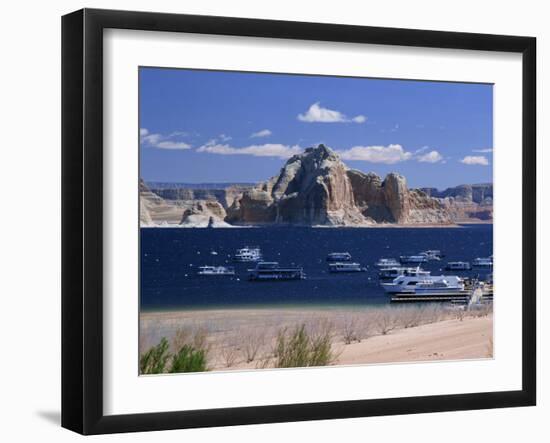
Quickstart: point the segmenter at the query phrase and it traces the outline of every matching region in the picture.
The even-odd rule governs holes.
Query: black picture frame
[[[62,426],[83,434],[96,434],[343,418],[525,406],[536,405],[536,38],[525,37],[401,29],[173,14],[83,9],[64,16],[62,20]],[[106,416],[103,412],[103,321],[102,276],[103,260],[103,122],[103,31],[108,28],[307,40],[506,52],[522,54],[523,73],[522,136],[523,253],[522,312],[522,389],[517,391],[468,393],[464,394],[263,406]]]

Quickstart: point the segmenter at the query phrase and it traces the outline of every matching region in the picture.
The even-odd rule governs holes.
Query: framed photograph
[[[536,403],[536,269],[535,38],[233,18],[84,9],[62,17],[62,171],[63,175],[62,426],[83,434],[92,434],[524,406]]]

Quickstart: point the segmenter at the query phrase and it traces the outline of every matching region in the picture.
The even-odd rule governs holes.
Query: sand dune
[[[372,337],[360,343],[353,343],[345,346],[338,360],[338,364],[355,364],[418,361],[492,358],[493,320],[491,316],[479,318],[467,318],[463,320],[448,320],[416,327],[396,330],[389,334]]]
[[[205,333],[210,348],[208,366],[209,370],[236,370],[272,367],[274,362],[270,358],[278,332],[285,328],[291,329],[302,323],[314,328],[323,322],[330,324],[333,331],[333,348],[336,358],[331,364],[344,365],[420,361],[492,358],[493,318],[491,312],[487,315],[458,315],[457,311],[445,310],[435,306],[418,309],[396,307],[341,309],[305,309],[297,308],[275,309],[242,309],[198,310],[146,313],[142,313],[140,319],[140,349],[142,353],[165,337],[171,340],[182,330],[189,332],[201,330]],[[246,350],[254,341],[258,353],[252,361],[247,362]],[[393,323],[384,334],[380,319]],[[346,331],[350,330],[351,324],[353,329],[354,338],[346,343]],[[411,321],[411,315],[417,315],[416,320]]]

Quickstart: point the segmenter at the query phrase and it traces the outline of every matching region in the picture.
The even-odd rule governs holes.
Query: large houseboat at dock
[[[456,301],[466,302],[472,293],[465,285],[464,280],[457,276],[447,276],[443,275],[437,276],[425,275],[407,276],[403,275],[398,277],[391,282],[384,282],[380,284],[383,288],[391,297],[391,302],[404,301],[414,302],[433,301]]]

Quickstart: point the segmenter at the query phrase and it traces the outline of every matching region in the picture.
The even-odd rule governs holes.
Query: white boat
[[[419,275],[415,276],[400,276],[388,283],[381,283],[381,285],[386,292],[390,294],[407,294],[419,296],[463,295],[465,290],[464,282],[459,276],[434,276]]]
[[[462,271],[467,270],[471,270],[471,264],[468,262],[458,261],[456,262],[448,262],[445,269],[448,270]]]
[[[352,257],[350,253],[348,252],[334,252],[328,254],[326,259],[327,261],[340,262],[350,261]]]
[[[424,256],[430,261],[439,261],[443,257],[440,250],[427,250],[422,252],[418,255]]]
[[[298,280],[305,279],[305,275],[302,267],[280,267],[278,262],[258,262],[254,269],[249,269],[249,279],[254,281],[269,280]]]
[[[484,268],[492,268],[493,266],[493,259],[491,258],[477,258],[473,261],[472,265],[473,267]]]
[[[396,267],[400,267],[400,262],[393,258],[381,258],[375,264],[375,266],[381,268]]]
[[[255,262],[261,260],[262,256],[261,249],[257,247],[249,247],[247,246],[237,250],[233,258],[237,262]]]
[[[332,273],[342,273],[361,272],[365,272],[367,268],[361,267],[360,263],[341,262],[329,263],[329,271]]]
[[[400,262],[403,263],[412,263],[416,264],[425,263],[429,260],[428,259],[425,255],[413,255],[409,256],[400,256]]]
[[[196,274],[203,276],[231,276],[235,275],[235,271],[233,267],[217,266],[201,266]]]
[[[394,267],[384,268],[379,271],[379,280],[393,280],[398,277],[403,275],[406,276],[430,276],[430,271],[423,270],[419,267],[406,267],[398,266]]]

